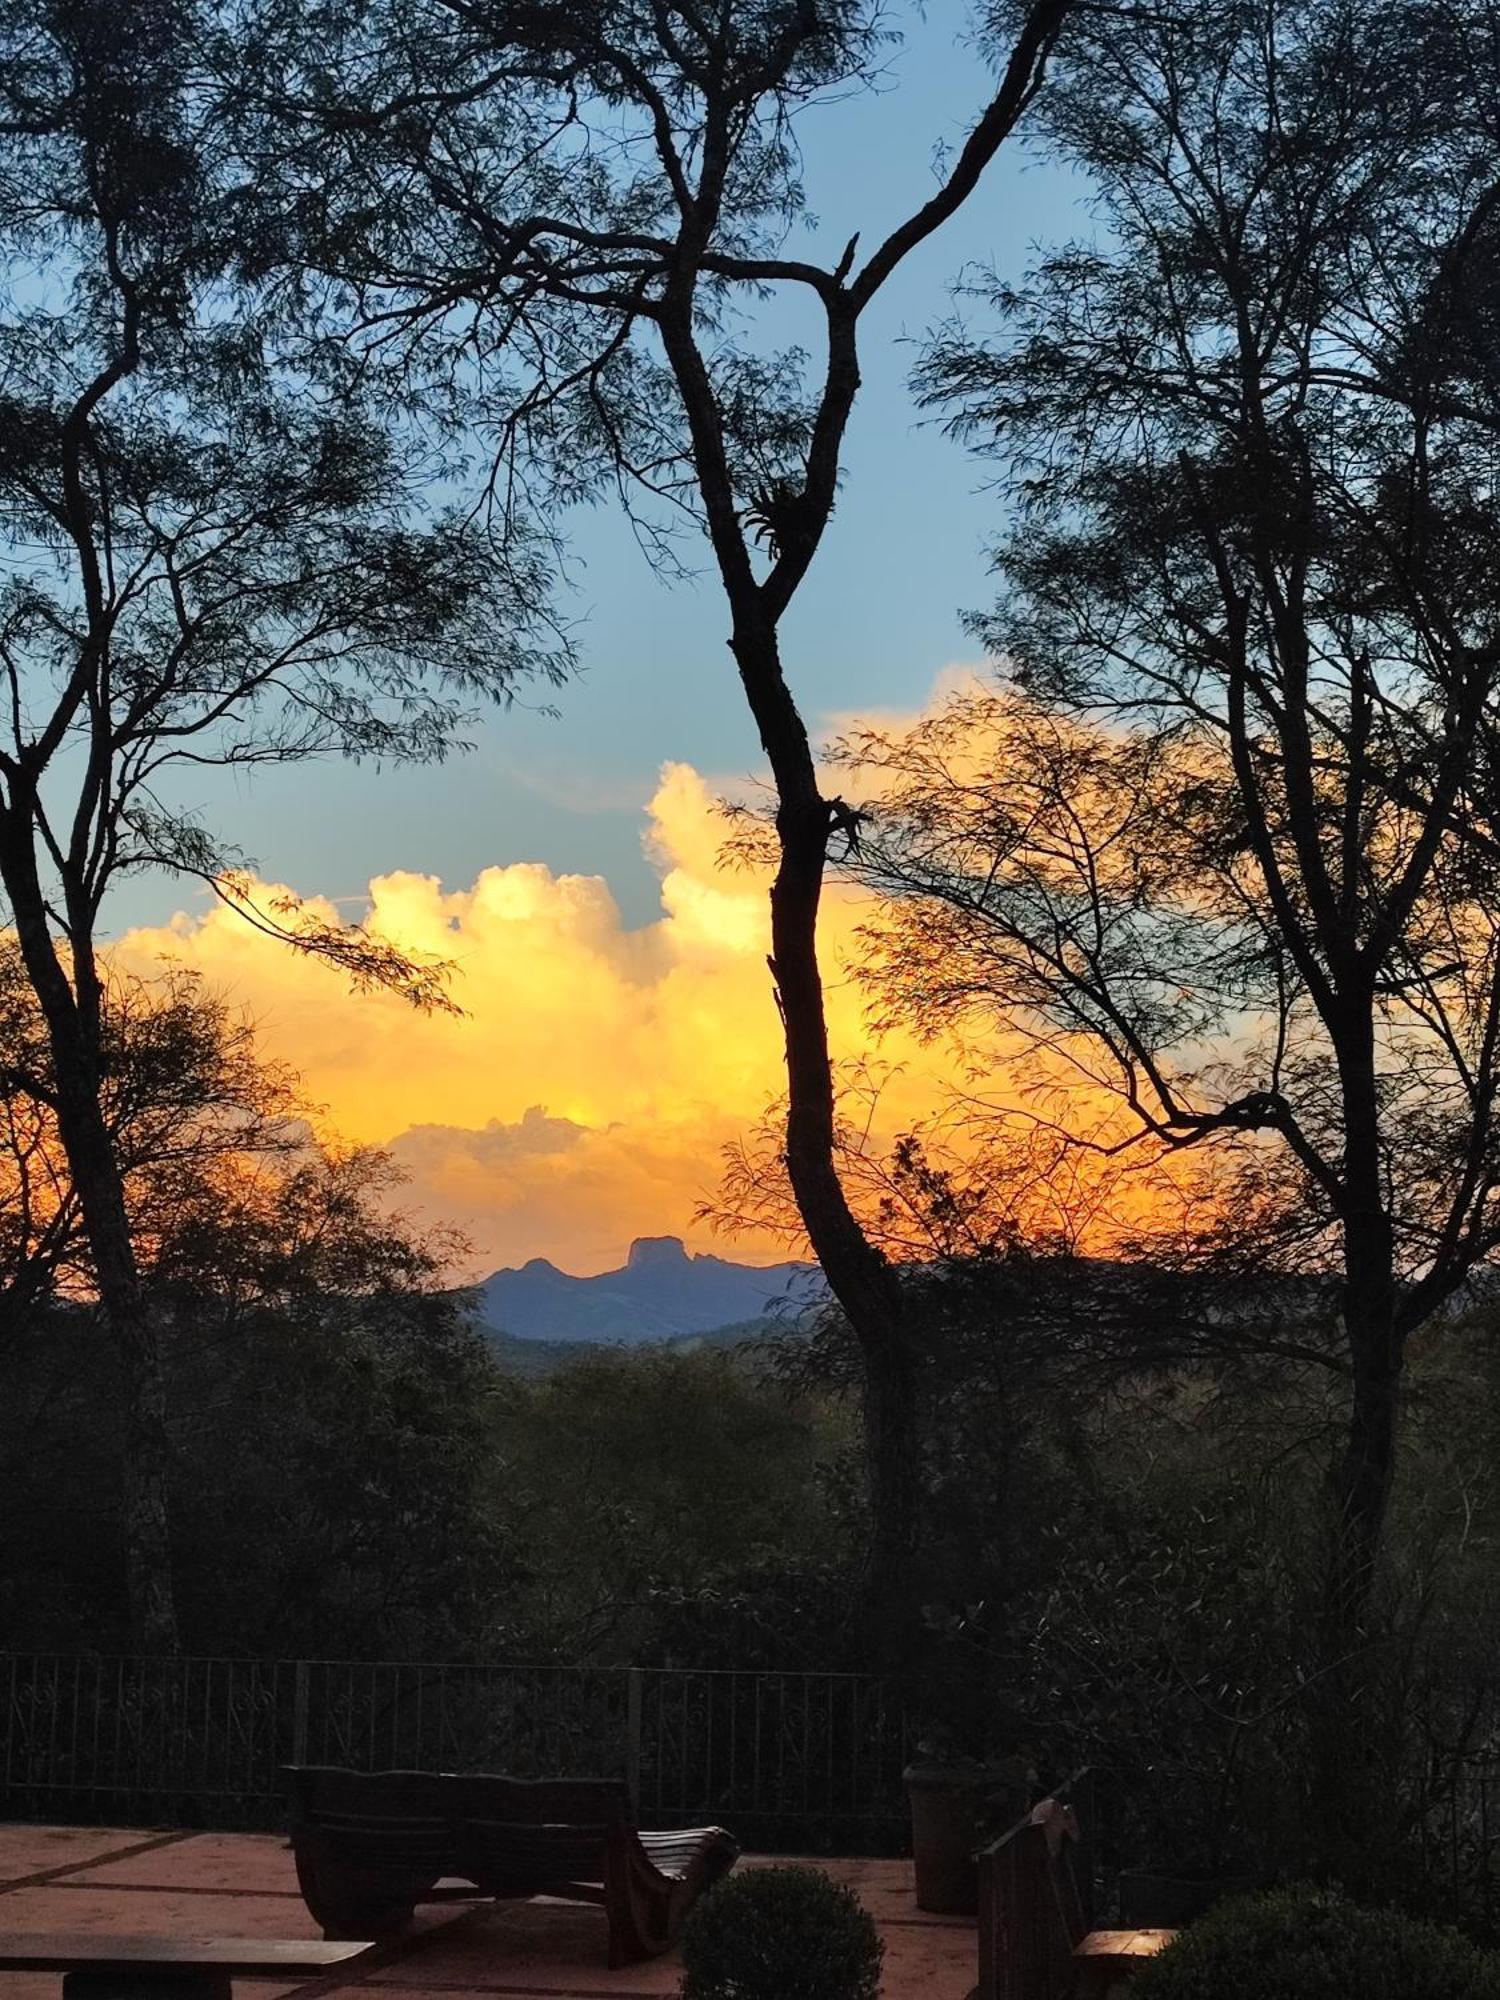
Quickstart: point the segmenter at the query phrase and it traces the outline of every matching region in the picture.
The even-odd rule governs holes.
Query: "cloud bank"
[[[338,1134],[388,1147],[410,1176],[406,1203],[432,1221],[454,1222],[474,1243],[476,1272],[542,1255],[581,1275],[618,1265],[633,1235],[676,1233],[698,1249],[726,1249],[692,1214],[717,1183],[721,1147],[752,1127],[781,1086],[781,1034],[767,969],[768,915],[765,877],[717,866],[725,830],[708,783],[687,764],[666,765],[647,811],[643,838],[661,877],[661,916],[641,928],[626,927],[605,877],[561,874],[529,861],[486,867],[469,887],[446,891],[437,879],[399,872],[371,881],[369,927],[405,949],[451,960],[459,1017],[418,1016],[392,995],[351,995],[339,973],[263,937],[226,909],[127,934],[118,955],[144,972],[165,956],[194,969],[255,1019],[266,1053],[292,1064]],[[839,1058],[875,1057],[900,1066],[881,1103],[893,1130],[941,1101],[941,1058],[898,1035],[877,1044],[842,968],[861,906],[854,890],[832,887],[823,928],[831,1035]],[[727,1254],[767,1262],[782,1252],[776,1240],[739,1236]]]

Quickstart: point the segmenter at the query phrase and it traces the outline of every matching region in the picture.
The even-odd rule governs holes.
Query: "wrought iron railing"
[[[772,1851],[897,1852],[906,1832],[900,1775],[914,1736],[908,1706],[898,1684],[858,1674],[448,1664],[121,1658],[57,1654],[0,1656],[0,1817],[251,1828],[279,1826],[283,1811],[279,1770],[288,1763],[333,1763],[353,1768],[500,1769],[522,1776],[601,1775],[627,1779],[643,1822],[665,1825],[722,1820],[744,1841]]]
[[[275,1830],[285,1821],[280,1771],[287,1763],[332,1763],[354,1768],[499,1769],[525,1776],[596,1775],[627,1779],[645,1824],[726,1823],[746,1845],[773,1852],[900,1853],[909,1830],[900,1777],[935,1691],[910,1695],[900,1682],[871,1675],[803,1672],[117,1657],[0,1654],[0,1819]],[[1434,1755],[1431,1770],[1407,1787],[1403,1824],[1389,1828],[1389,1844],[1401,1854],[1409,1899],[1500,1939],[1500,1723],[1466,1732],[1466,1754]],[[1107,1885],[1118,1868],[1156,1862],[1142,1808],[1214,1815],[1190,1786],[1194,1773],[1119,1766],[1106,1753],[1100,1770],[1099,1857]]]

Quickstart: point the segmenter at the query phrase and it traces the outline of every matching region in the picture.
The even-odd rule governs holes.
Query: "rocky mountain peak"
[[[637,1237],[622,1268],[588,1277],[574,1277],[539,1257],[521,1267],[496,1271],[479,1289],[481,1322],[497,1331],[521,1339],[639,1343],[692,1336],[763,1319],[768,1315],[810,1304],[823,1292],[815,1267],[790,1262],[767,1267],[743,1265],[712,1255],[690,1254],[678,1236]]]
[[[630,1245],[625,1268],[630,1271],[675,1270],[687,1264],[689,1260],[683,1240],[671,1235],[636,1238]]]

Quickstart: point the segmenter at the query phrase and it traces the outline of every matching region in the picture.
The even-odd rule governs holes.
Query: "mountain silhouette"
[[[544,1258],[494,1272],[478,1289],[480,1323],[512,1337],[529,1340],[642,1343],[709,1333],[724,1326],[760,1320],[779,1311],[797,1312],[823,1295],[824,1285],[815,1265],[789,1262],[766,1267],[744,1265],[710,1255],[688,1254],[680,1238],[665,1236],[636,1239],[622,1268],[585,1278],[567,1274]]]

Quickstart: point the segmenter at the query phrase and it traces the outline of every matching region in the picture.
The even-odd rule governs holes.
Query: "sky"
[[[200,891],[160,876],[127,883],[106,914],[126,958],[144,968],[161,952],[195,967],[256,1019],[267,1052],[296,1066],[335,1130],[389,1148],[409,1173],[411,1207],[469,1233],[475,1270],[541,1255],[580,1273],[618,1265],[633,1234],[679,1233],[694,1247],[761,1261],[780,1251],[769,1239],[718,1240],[693,1214],[715,1183],[720,1148],[757,1117],[779,1086],[779,1037],[765,969],[765,883],[716,867],[724,830],[713,801],[758,775],[759,748],[731,666],[722,598],[708,574],[671,585],[652,572],[619,514],[600,506],[570,519],[571,583],[560,607],[576,626],[582,672],[569,686],[482,719],[473,751],[438,768],[375,769],[334,763],[241,775],[206,774],[194,805],[251,860],[258,876],[454,960],[459,1019],[420,1020],[393,1000],[348,995],[336,976],[248,933]],[[783,628],[787,666],[810,726],[825,733],[854,717],[915,717],[974,656],[961,614],[990,600],[984,553],[1001,520],[982,468],[915,410],[906,384],[923,332],[948,314],[953,279],[976,262],[1019,276],[1036,247],[1092,231],[1080,185],[1017,149],[1001,159],[969,207],[911,258],[863,323],[861,388],[831,530]],[[988,72],[952,30],[960,9],[939,0],[894,53],[883,93],[817,110],[803,128],[813,253],[831,263],[856,228],[865,252],[932,190],[935,147],[957,143],[986,96]],[[829,913],[836,1046],[906,1065],[886,1109],[897,1122],[936,1102],[944,1087],[941,1058],[914,1048],[872,1049],[857,994],[840,982],[857,915],[841,894]]]

